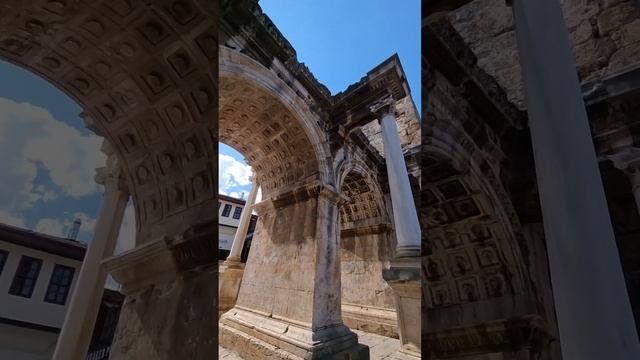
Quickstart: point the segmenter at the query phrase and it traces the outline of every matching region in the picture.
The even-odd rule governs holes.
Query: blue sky
[[[102,139],[87,130],[79,116],[81,109],[71,98],[37,75],[6,62],[0,60],[0,162],[4,164],[0,179],[0,222],[22,227],[57,236],[66,236],[73,221],[78,216],[83,222],[78,240],[87,242],[91,240],[102,197],[102,187],[93,181],[95,169],[105,164],[106,157],[100,150]],[[129,206],[122,234],[130,237],[134,236],[134,215]]]
[[[420,109],[421,54],[421,21],[420,0],[260,0],[258,3],[296,50],[299,61],[305,63],[320,82],[327,86],[333,95],[344,90],[351,84],[356,82],[370,70],[395,53],[399,55],[418,109]]]
[[[259,5],[293,46],[297,53],[298,60],[306,64],[317,79],[329,88],[332,95],[344,90],[350,85],[356,82],[369,71],[395,53],[399,56],[410,86],[413,98],[419,111],[421,95],[420,40],[420,0],[260,0]],[[246,171],[242,170],[243,158],[233,149],[221,144],[220,151],[222,162],[219,163],[219,192],[227,194],[237,195],[243,192],[248,193],[250,186],[241,184],[248,183],[244,178]]]

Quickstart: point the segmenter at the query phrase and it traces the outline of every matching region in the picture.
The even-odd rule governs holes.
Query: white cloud
[[[240,199],[246,197],[245,195],[244,197],[244,193],[235,191],[233,191],[228,194],[227,195],[234,198]]]
[[[48,218],[40,219],[36,225],[36,231],[50,235],[63,237],[65,236],[64,231],[64,225],[59,220],[55,219]]]
[[[237,160],[231,156],[223,154],[220,154],[218,158],[219,176],[219,192],[226,195],[233,196],[231,189],[238,186],[246,186],[251,184],[250,177],[252,173],[251,167]],[[238,196],[239,193],[235,192]]]
[[[18,217],[7,212],[2,210],[0,210],[0,223],[2,223],[18,227],[25,228],[26,226],[23,218],[19,217]]]
[[[52,191],[45,191],[42,196],[42,201],[46,203],[46,202],[57,199],[58,198],[58,194],[56,192]]]
[[[0,171],[0,182],[4,189],[0,193],[0,215],[0,221],[16,223],[26,209],[32,208],[37,202],[47,202],[63,197],[81,198],[94,193],[101,188],[92,180],[97,167],[104,166],[107,156],[100,151],[102,139],[94,135],[83,135],[78,130],[63,122],[56,119],[45,109],[26,103],[20,103],[4,98],[0,98],[0,161],[3,165],[3,171]],[[48,175],[55,188],[40,184],[34,185],[40,171],[40,176]],[[56,233],[59,229],[58,224],[40,220],[40,227]],[[24,226],[24,221],[18,221],[19,225]]]

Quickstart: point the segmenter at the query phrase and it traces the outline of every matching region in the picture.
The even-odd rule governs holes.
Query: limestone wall
[[[399,114],[397,121],[397,125],[403,150],[420,144],[421,140],[420,134],[421,132],[421,126],[419,120],[419,116],[415,108],[415,104],[410,97],[406,97],[395,103]],[[361,128],[362,131],[376,149],[382,156],[384,153],[380,126],[377,121],[373,121]]]
[[[387,233],[373,233],[360,235],[352,234],[341,237],[341,261],[342,303],[343,319],[346,325],[353,329],[357,329],[392,337],[398,337],[395,309],[392,290],[382,277],[383,269],[388,268],[392,253],[392,245]]]
[[[577,70],[582,81],[590,81],[606,75],[619,72],[629,66],[640,64],[640,10],[633,0],[561,0],[567,26],[569,30]],[[524,97],[511,8],[507,7],[504,0],[477,0],[449,14],[449,19],[465,40],[478,58],[478,65],[490,75],[494,77],[507,92],[509,99],[521,109],[525,108]]]

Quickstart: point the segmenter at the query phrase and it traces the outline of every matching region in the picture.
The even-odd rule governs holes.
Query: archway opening
[[[384,270],[389,268],[395,246],[393,241],[392,230],[385,208],[383,194],[373,180],[366,175],[356,171],[350,171],[345,176],[341,187],[342,193],[348,200],[340,206],[341,281],[342,285],[342,310],[344,323],[351,328],[365,331],[385,336],[398,338],[397,317],[392,290],[382,276]]]
[[[3,188],[0,192],[0,272],[2,276],[0,290],[0,317],[10,318],[24,325],[4,326],[0,333],[0,357],[52,357],[60,334],[41,329],[63,327],[65,318],[71,307],[74,292],[82,293],[88,290],[78,284],[79,275],[86,262],[87,249],[93,242],[105,189],[94,180],[96,169],[106,165],[107,156],[101,149],[104,139],[90,131],[82,121],[82,107],[55,84],[29,69],[0,60],[0,77],[4,80],[0,85],[0,156],[4,165],[0,178]],[[94,341],[89,344],[89,352],[98,351],[111,344],[123,298],[119,284],[110,276],[98,289],[101,314],[107,301],[112,308],[113,322],[107,323],[99,316],[95,324],[91,323]],[[118,253],[131,249],[135,236],[135,217],[132,204],[129,200],[113,253]]]

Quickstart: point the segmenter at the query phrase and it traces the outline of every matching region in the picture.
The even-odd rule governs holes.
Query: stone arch
[[[110,358],[139,358],[142,353],[159,359],[211,357],[217,352],[211,340],[215,335],[215,276],[216,247],[212,237],[216,228],[214,173],[214,153],[216,148],[217,80],[216,72],[218,28],[217,4],[202,0],[131,1],[126,0],[104,1],[37,0],[24,3],[4,1],[0,4],[0,58],[40,75],[75,100],[83,109],[82,117],[90,130],[105,138],[117,166],[112,175],[122,180],[133,199],[137,223],[136,248],[105,260],[102,264],[122,286],[121,290],[126,296]],[[83,357],[86,353],[77,342],[83,339],[70,339],[75,347],[76,356],[58,355],[65,358]],[[173,339],[169,344],[161,339]]]
[[[118,1],[103,1],[90,6],[82,2],[60,1],[34,1],[24,6],[0,6],[0,58],[36,73],[56,86],[81,105],[87,127],[105,138],[112,146],[134,202],[137,227],[137,242],[147,242],[161,237],[180,234],[195,223],[214,219],[202,210],[213,204],[214,193],[212,160],[216,136],[212,119],[215,115],[215,74],[212,67],[216,58],[217,31],[213,18],[216,14],[212,3],[194,0],[180,0],[153,3]]]
[[[429,287],[426,302],[431,320],[440,322],[440,326],[458,326],[462,324],[445,324],[452,321],[442,321],[449,305],[470,305],[483,301],[494,300],[500,303],[509,298],[514,301],[522,295],[530,293],[528,270],[518,247],[519,239],[516,231],[518,224],[509,200],[498,181],[487,177],[487,172],[482,172],[473,154],[474,150],[468,151],[458,142],[446,140],[446,136],[428,138],[424,147],[423,190],[423,205],[425,209],[423,248],[426,258],[423,271]],[[493,319],[481,319],[488,322]]]
[[[389,215],[385,203],[384,195],[377,180],[378,174],[360,158],[361,151],[355,147],[349,151],[348,158],[338,166],[339,192],[347,198],[339,207],[341,259],[342,302],[343,321],[351,328],[379,334],[398,338],[397,317],[392,291],[382,276],[384,270],[389,268],[395,247],[394,239]]]
[[[310,181],[316,180],[335,189],[336,182],[330,164],[331,157],[324,130],[319,126],[320,118],[310,111],[309,99],[303,96],[300,89],[294,89],[288,84],[272,69],[268,69],[258,62],[239,52],[220,46],[219,70],[220,84],[220,109],[219,132],[221,141],[228,141],[242,153],[246,153],[248,162],[259,175],[265,198],[275,191],[268,173],[274,169],[263,171],[259,168],[259,160],[269,155],[264,153],[249,155],[250,147],[257,144],[246,144],[248,137],[254,136],[253,131],[267,131],[267,134],[257,135],[258,145],[263,145],[266,152],[273,151],[272,162],[276,171],[279,166],[291,176],[288,166],[293,166],[298,175],[294,178]],[[254,106],[254,117],[259,111],[263,124],[256,119],[250,124],[242,125],[250,116],[237,110],[237,106],[242,106],[241,102],[254,96],[258,98],[246,108],[249,113]],[[289,175],[284,179],[283,184],[292,185]],[[286,161],[284,157],[291,157],[300,162]],[[278,115],[274,124],[274,115]],[[243,125],[242,129],[234,128]],[[304,169],[299,166],[306,165]],[[263,178],[267,183],[262,183]]]
[[[344,339],[357,346],[357,337],[343,324],[340,303],[341,298],[338,233],[338,207],[341,197],[337,191],[327,136],[322,125],[325,120],[306,91],[275,58],[269,69],[238,51],[221,46],[219,50],[220,104],[220,138],[245,155],[257,173],[263,190],[263,200],[254,206],[258,219],[251,248],[234,307],[220,317],[220,343],[231,346],[239,329],[262,329],[287,328],[284,333],[275,334],[270,330],[250,330],[262,340],[301,357],[311,356],[325,346],[317,346],[319,338],[331,341],[324,333]],[[327,345],[326,352],[335,352],[341,350]]]

